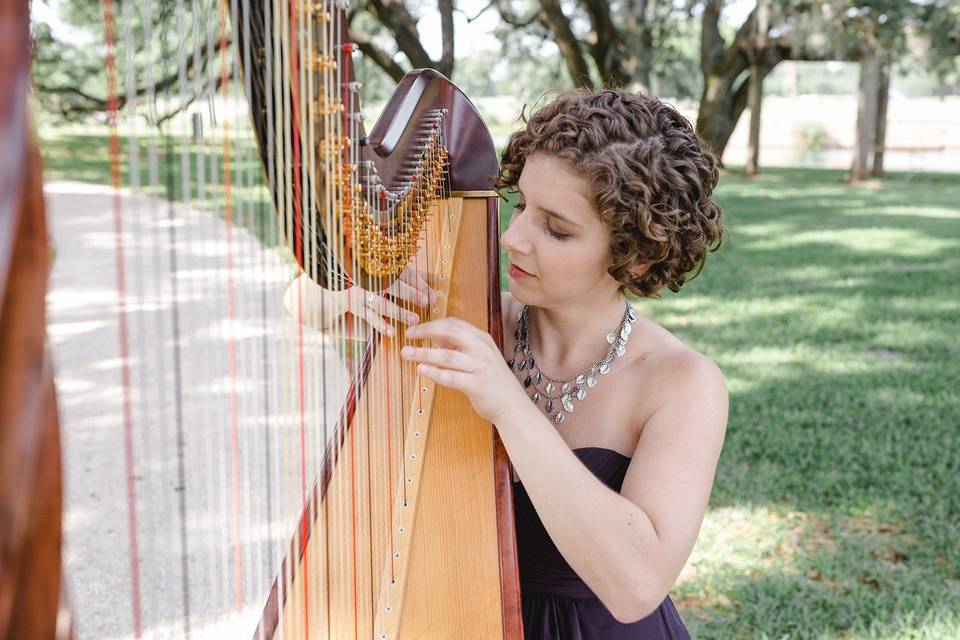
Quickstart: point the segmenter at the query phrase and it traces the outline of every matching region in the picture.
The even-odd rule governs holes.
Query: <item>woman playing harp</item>
[[[726,429],[728,401],[724,377],[716,365],[634,308],[625,296],[654,297],[663,286],[676,291],[722,241],[722,212],[711,197],[718,178],[717,159],[701,145],[688,121],[656,98],[617,91],[567,93],[533,114],[523,130],[512,135],[503,154],[499,189],[519,191],[520,201],[500,242],[509,257],[509,293],[504,294],[502,351],[482,331],[451,317],[407,328],[406,336],[434,342],[431,346],[405,346],[402,356],[418,363],[419,374],[469,395],[476,412],[496,424],[517,476],[514,488],[525,638],[537,640],[661,639],[689,637],[668,593],[691,552],[704,515]]]

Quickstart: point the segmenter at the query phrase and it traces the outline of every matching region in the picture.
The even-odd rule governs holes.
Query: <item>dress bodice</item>
[[[618,622],[568,564],[549,536],[521,482],[514,482],[515,515],[525,639],[530,640],[644,640],[689,639],[689,635],[669,597],[652,613],[642,620],[628,624]],[[614,491],[620,492],[631,458],[613,450],[597,447],[574,448],[574,453],[597,478]]]

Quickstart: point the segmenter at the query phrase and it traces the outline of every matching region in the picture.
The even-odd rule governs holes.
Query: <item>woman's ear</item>
[[[640,263],[630,268],[629,271],[633,277],[638,278],[642,276],[654,265],[653,261],[646,262]]]

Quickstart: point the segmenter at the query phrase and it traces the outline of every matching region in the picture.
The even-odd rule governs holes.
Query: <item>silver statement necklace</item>
[[[565,414],[572,413],[574,400],[583,401],[586,397],[586,389],[595,387],[597,383],[597,376],[608,374],[614,361],[626,354],[626,345],[632,329],[632,324],[636,322],[636,311],[625,301],[625,310],[623,318],[617,329],[606,333],[606,339],[610,347],[604,357],[580,373],[567,379],[555,379],[543,372],[537,363],[529,336],[528,321],[528,306],[524,305],[517,316],[516,344],[513,357],[507,362],[512,371],[527,371],[523,384],[534,403],[540,406],[543,401],[543,410],[559,425],[565,420]]]

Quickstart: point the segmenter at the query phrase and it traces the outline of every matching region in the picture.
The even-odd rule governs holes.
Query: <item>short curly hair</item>
[[[566,92],[530,115],[523,129],[511,134],[501,158],[501,168],[494,187],[501,196],[515,190],[527,157],[538,152],[562,158],[589,180],[602,223],[611,231],[609,273],[621,284],[621,292],[641,297],[659,297],[657,293],[663,286],[677,293],[685,281],[700,274],[707,254],[719,248],[724,234],[722,210],[712,198],[719,176],[719,160],[698,137],[689,121],[671,106],[652,96],[613,89],[596,91],[583,89]],[[654,263],[639,278],[630,272],[631,267],[648,262]]]

